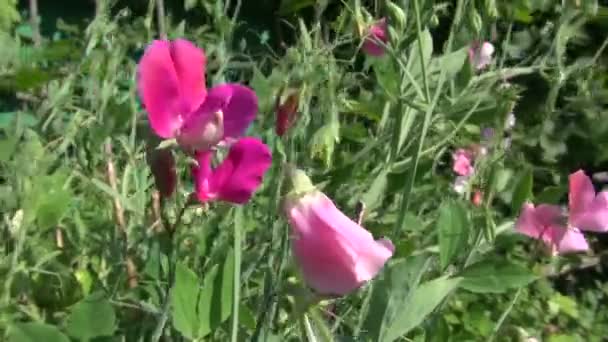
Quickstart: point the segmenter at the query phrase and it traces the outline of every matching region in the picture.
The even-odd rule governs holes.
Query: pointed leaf
[[[538,277],[532,271],[525,267],[507,260],[490,259],[482,261],[472,265],[463,271],[459,276],[463,278],[459,286],[472,292],[481,293],[503,293],[510,289],[522,287],[527,285]]]
[[[50,342],[69,342],[69,339],[54,326],[42,323],[34,322],[30,322],[26,323],[15,323],[9,327],[8,334],[8,342],[37,342],[41,341]]]
[[[94,293],[76,304],[72,309],[67,319],[66,329],[68,334],[72,337],[82,340],[89,340],[97,337],[106,336],[111,336],[114,332],[116,328],[116,318],[114,310],[111,304],[105,299],[101,293]]]
[[[174,327],[186,338],[193,339],[197,337],[198,327],[196,300],[198,296],[199,290],[198,278],[195,273],[182,263],[178,263],[176,267],[175,278],[175,283],[170,293],[172,310],[171,313]]]
[[[466,250],[468,239],[470,222],[465,208],[459,202],[449,201],[442,204],[439,210],[439,218],[437,223],[437,227],[439,234],[439,246],[441,267],[445,269],[459,253]]]

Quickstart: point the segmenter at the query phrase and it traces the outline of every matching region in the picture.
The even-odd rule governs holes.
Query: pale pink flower
[[[488,42],[483,42],[480,46],[479,42],[474,42],[469,49],[469,59],[471,63],[476,70],[480,70],[484,68],[492,63],[492,56],[495,50],[494,46]]]
[[[582,232],[577,228],[567,226],[565,214],[559,206],[542,204],[536,207],[530,203],[525,203],[515,226],[517,231],[520,233],[542,241],[551,249],[552,254],[560,254],[586,251],[589,247]]]
[[[302,272],[303,277],[307,284],[319,294],[330,295],[344,295],[358,288],[377,275],[394,252],[394,245],[387,239],[374,240],[373,236],[366,230],[341,212],[329,198],[321,192],[315,189],[302,171],[292,171],[292,180],[297,179],[294,183],[294,192],[289,194],[284,204],[284,209],[293,233],[292,247],[296,261]]]
[[[453,171],[460,176],[464,176],[468,177],[474,173],[473,160],[473,154],[471,151],[464,149],[458,149],[452,154],[453,160]]]
[[[581,169],[569,176],[569,194],[570,224],[582,230],[602,232],[608,231],[608,191],[603,191],[597,194],[590,179]]]
[[[376,23],[370,26],[366,34],[362,48],[365,53],[372,56],[378,57],[384,55],[385,51],[385,46],[388,41],[388,29],[386,21],[386,18],[382,18]]]
[[[540,205],[536,208],[531,204],[525,204],[516,225],[517,232],[542,240],[556,253],[562,253],[584,251],[589,248],[581,230],[589,231],[604,232],[608,231],[608,192],[602,192],[596,194],[591,181],[581,169],[569,176],[569,216],[567,220],[565,214],[559,207],[551,205]]]
[[[210,149],[222,140],[241,136],[255,117],[258,108],[257,99],[253,90],[243,85],[230,83],[219,85],[207,91],[205,84],[205,70],[206,58],[204,52],[186,39],[178,39],[174,41],[156,40],[147,47],[143,56],[139,62],[137,70],[137,85],[139,94],[147,113],[150,124],[154,132],[163,139],[175,138],[182,147],[191,152]]]

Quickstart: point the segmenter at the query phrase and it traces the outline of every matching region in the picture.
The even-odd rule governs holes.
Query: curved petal
[[[184,115],[188,115],[199,107],[205,98],[206,94],[205,77],[206,56],[203,50],[198,48],[188,40],[182,39],[177,39],[171,43],[170,48],[171,56],[177,77],[178,76],[181,101],[180,104],[180,109]]]
[[[580,230],[576,228],[571,228],[567,229],[565,228],[563,229],[555,230],[556,232],[554,238],[555,243],[557,250],[557,252],[561,254],[577,252],[583,252],[588,250],[589,246],[584,236]]]
[[[520,215],[515,225],[516,231],[532,238],[541,240],[550,246],[556,245],[554,230],[555,227],[561,228],[562,211],[560,207],[552,205],[539,205],[536,209],[532,203],[526,203],[522,208]]]
[[[296,201],[294,205],[287,208],[288,216],[297,237],[294,241],[294,252],[297,257],[307,283],[317,291],[321,293],[342,295],[354,290],[377,275],[387,261],[393,254],[394,247],[390,241],[385,239],[375,241],[370,233],[350,219],[339,210],[327,196],[320,192],[314,192],[306,195]]]
[[[211,170],[211,152],[207,151],[197,154],[198,167],[193,172],[195,178],[196,190],[199,200],[204,201],[216,199],[239,204],[246,203],[251,197],[254,191],[260,186],[263,176],[271,164],[271,153],[267,146],[255,138],[248,137],[239,140],[232,146],[226,158],[215,170]]]
[[[582,170],[579,170],[569,176],[569,208],[571,216],[577,216],[583,214],[591,204],[595,196],[595,191],[591,181]]]
[[[137,83],[139,95],[148,114],[149,121],[152,128],[156,134],[163,138],[169,138],[173,136],[174,132],[181,124],[181,119],[178,111],[176,110],[179,99],[179,84],[178,77],[173,66],[173,63],[170,52],[170,44],[168,41],[156,40],[147,47],[138,65],[137,72]]]
[[[239,84],[231,83],[227,83],[211,88],[204,103],[197,111],[197,115],[208,115],[204,113],[223,111],[223,126],[224,138],[236,138],[242,136],[255,117],[258,110],[258,101],[254,91],[248,87]]]
[[[173,137],[176,131],[188,115],[201,105],[206,93],[204,72],[206,59],[203,51],[199,49],[187,40],[180,39],[173,42],[158,39],[148,46],[138,65],[137,74],[138,91],[148,115],[152,128],[160,137],[167,138]]]

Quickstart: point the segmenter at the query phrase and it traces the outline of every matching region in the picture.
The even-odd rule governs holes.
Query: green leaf
[[[384,169],[386,170],[381,170],[372,183],[370,187],[366,193],[362,196],[362,200],[366,205],[366,209],[370,212],[376,209],[382,202],[386,190],[387,182],[387,178],[388,170]]]
[[[451,79],[459,73],[467,59],[468,53],[468,46],[461,49],[441,56],[438,60],[438,65],[440,69],[445,71],[447,79]]]
[[[1,140],[0,141],[0,162],[5,162],[9,161],[15,150],[17,145],[18,139],[19,138],[15,135],[11,135]]]
[[[471,292],[482,293],[503,293],[510,289],[526,286],[537,278],[529,269],[525,267],[507,260],[491,259],[482,261],[472,265],[464,270],[459,276],[463,278],[459,286]]]
[[[21,127],[28,127],[35,126],[39,121],[39,119],[33,115],[29,113],[23,112],[2,112],[0,115],[0,129],[4,129],[6,130],[11,129],[11,125],[15,120],[19,120]]]
[[[395,97],[399,94],[400,84],[399,73],[397,68],[393,60],[390,56],[386,55],[381,58],[374,58],[373,63],[373,67],[374,73],[379,84],[389,96]]]
[[[421,55],[418,43],[413,43],[411,49],[410,49],[408,65],[411,73],[414,77],[422,75],[421,60],[420,62],[421,56],[425,66],[428,66],[431,60],[433,49],[433,44],[432,37],[429,31],[427,29],[421,32],[421,37],[422,53]]]
[[[111,336],[114,332],[116,328],[116,318],[114,310],[109,301],[105,299],[101,293],[95,293],[84,299],[75,305],[72,309],[67,319],[66,330],[71,337],[82,340],[89,340],[93,338],[104,336]]]
[[[279,14],[282,15],[290,14],[298,11],[307,7],[309,7],[315,5],[316,1],[317,0],[282,0],[281,3],[279,10]]]
[[[442,204],[439,210],[439,218],[437,223],[437,227],[439,234],[439,247],[441,268],[446,268],[459,253],[466,250],[468,239],[470,222],[465,208],[460,203],[453,201],[449,201]]]
[[[365,338],[368,340],[380,341],[388,328],[393,324],[399,324],[394,320],[399,313],[405,307],[409,292],[417,286],[423,274],[430,264],[428,256],[420,255],[400,260],[387,265],[380,278],[374,281],[369,308],[366,313],[364,321],[361,322]]]
[[[8,333],[8,342],[37,342],[41,341],[50,342],[70,342],[69,339],[54,326],[42,323],[32,322],[27,323],[15,323],[9,326]]]
[[[215,265],[205,277],[198,305],[200,328],[199,326],[198,336],[203,337],[213,331],[222,323],[229,318],[232,310],[233,294],[234,264],[234,254],[230,248],[224,262],[220,265]]]
[[[184,8],[187,12],[188,11],[192,9],[197,6],[198,0],[185,0],[184,3]]]
[[[515,186],[512,198],[512,211],[518,213],[525,201],[532,198],[533,178],[533,174],[531,168],[523,172]]]
[[[193,339],[197,337],[198,325],[196,298],[198,297],[199,289],[198,279],[195,273],[182,263],[178,263],[176,267],[175,278],[175,283],[170,294],[172,307],[171,316],[174,327],[186,338]]]
[[[456,288],[461,280],[460,278],[455,278],[441,277],[424,283],[411,292],[392,324],[387,331],[386,335],[381,341],[393,341],[402,336],[421,324],[424,320],[444,299],[449,294]]]
[[[35,190],[38,194],[37,198],[36,213],[36,218],[40,226],[44,229],[50,228],[57,225],[70,207],[72,199],[72,194],[69,188],[64,185],[68,177],[67,171],[58,171],[51,175],[40,177],[35,186]]]

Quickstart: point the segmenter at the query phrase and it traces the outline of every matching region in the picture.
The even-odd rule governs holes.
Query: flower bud
[[[168,149],[153,149],[150,153],[150,158],[149,163],[155,181],[155,185],[162,197],[167,198],[171,196],[175,189],[177,181],[177,177],[175,160],[172,151]]]
[[[295,122],[297,118],[297,112],[299,101],[299,95],[297,91],[292,91],[287,97],[283,103],[282,101],[282,90],[277,97],[275,104],[276,120],[275,131],[278,136],[283,136],[287,131]]]

